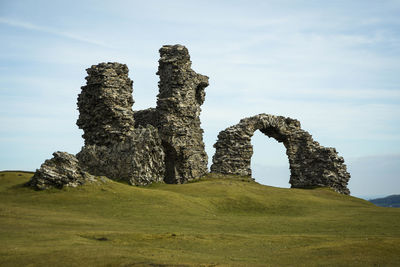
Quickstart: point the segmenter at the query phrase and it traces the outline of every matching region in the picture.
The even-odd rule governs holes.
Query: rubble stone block
[[[34,188],[38,190],[43,190],[51,188],[56,188],[60,189],[64,187],[76,187],[84,184],[88,182],[97,182],[96,177],[93,176],[86,172],[80,167],[78,159],[74,155],[64,152],[57,151],[53,153],[53,158],[47,160],[41,165],[40,169],[37,169],[34,175],[27,184],[29,186]]]

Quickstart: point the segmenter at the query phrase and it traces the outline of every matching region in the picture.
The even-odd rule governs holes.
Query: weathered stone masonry
[[[205,98],[204,88],[208,85],[208,77],[198,74],[191,69],[190,57],[186,47],[179,45],[163,46],[160,50],[159,68],[157,73],[160,77],[157,107],[135,112],[131,109],[133,103],[132,94],[132,82],[128,77],[128,70],[125,64],[113,63],[103,63],[88,69],[87,85],[82,88],[82,92],[78,99],[78,104],[80,115],[77,125],[84,130],[85,146],[77,156],[87,170],[96,175],[106,175],[114,179],[124,179],[133,184],[144,184],[163,180],[168,183],[182,183],[202,176],[207,173],[207,166],[208,160],[203,141],[203,131],[200,126],[200,107],[203,103]]]
[[[204,148],[203,131],[200,126],[200,111],[205,98],[205,89],[208,85],[208,77],[197,73],[191,69],[191,63],[188,51],[183,45],[161,47],[158,73],[160,78],[157,107],[133,112],[132,81],[128,76],[128,69],[126,65],[118,63],[101,63],[88,69],[87,83],[78,97],[78,108],[80,113],[77,124],[84,132],[85,145],[76,156],[63,152],[55,152],[52,159],[45,161],[32,178],[28,185],[37,189],[44,189],[52,187],[76,186],[89,182],[97,181],[95,176],[104,176],[116,180],[124,180],[133,185],[146,185],[154,182],[183,183],[202,176],[207,173],[207,155]],[[303,188],[318,186],[328,186],[341,193],[348,194],[347,184],[350,176],[346,169],[343,158],[338,156],[335,149],[323,147],[313,140],[310,134],[300,128],[300,123],[296,120],[279,116],[262,114],[243,119],[238,124],[221,131],[215,144],[216,152],[213,158],[211,172],[251,176],[251,159],[253,152],[251,141],[254,131],[258,130],[284,144],[288,155],[291,172],[290,182],[292,187]]]
[[[82,91],[78,98],[79,117],[77,121],[77,126],[84,131],[83,136],[86,145],[96,145],[105,146],[122,141],[132,134],[134,127],[134,123],[132,107],[134,102],[132,95],[133,90],[132,87],[133,82],[128,76],[128,68],[125,64],[115,63],[101,63],[86,70],[88,74],[86,78],[87,82],[86,86],[81,87]]]
[[[204,103],[205,95],[204,89],[208,86],[208,77],[198,74],[191,69],[191,63],[187,47],[179,46],[165,46],[160,49],[160,56],[158,74],[160,78],[157,105],[158,116],[159,122],[158,127],[165,151],[166,155],[166,172],[165,181],[171,183],[182,183],[202,176],[207,173],[207,168],[208,158],[204,148],[203,137],[203,131],[200,126],[200,106]]]
[[[160,77],[159,87],[160,91],[156,108],[133,112],[132,83],[128,76],[128,69],[125,64],[115,63],[101,63],[88,69],[87,83],[78,97],[78,108],[80,113],[77,124],[84,132],[85,147],[75,156],[67,154],[79,163],[79,170],[98,176],[103,175],[116,180],[123,180],[135,185],[145,185],[150,183],[164,181],[168,183],[182,183],[202,176],[207,173],[207,155],[204,150],[203,131],[200,127],[200,107],[204,100],[205,94],[204,89],[208,84],[208,77],[198,74],[191,69],[191,63],[188,51],[183,45],[163,46],[160,50],[159,68],[157,73]],[[40,182],[37,177],[51,177],[44,172],[51,169],[45,167],[37,171],[38,175],[29,183],[33,186]],[[56,157],[50,161],[59,162]],[[48,183],[49,188],[55,183]],[[52,177],[58,176],[52,173]],[[41,189],[46,187],[37,187]]]
[[[161,146],[161,141],[157,129],[150,125],[135,127],[132,106],[134,102],[132,96],[132,82],[128,76],[128,69],[125,64],[115,63],[101,63],[88,69],[87,85],[82,87],[82,91],[78,98],[78,107],[80,114],[77,124],[84,132],[85,145],[77,155],[78,160],[85,170],[94,175],[103,175],[116,180],[123,180],[135,185],[143,185],[163,181],[165,171],[164,160],[164,152]]]
[[[291,172],[290,183],[293,188],[307,188],[319,186],[328,186],[343,194],[349,194],[350,192],[347,187],[350,176],[346,169],[343,158],[339,156],[334,148],[328,148],[320,146],[318,142],[314,141],[309,133],[301,129],[299,121],[289,118],[265,114],[261,114],[255,116],[243,119],[236,125],[230,127],[219,133],[217,142],[214,145],[216,152],[213,158],[213,163],[211,167],[211,172],[227,174],[234,174],[246,176],[251,176],[251,158],[253,154],[253,148],[251,143],[251,139],[255,131],[259,130],[269,137],[271,137],[284,144],[288,158]]]
[[[205,99],[205,93],[204,89],[208,86],[208,77],[197,73],[191,69],[191,63],[189,54],[186,47],[179,45],[172,46],[163,46],[160,50],[159,68],[157,73],[160,77],[157,107],[141,111],[136,111],[134,116],[137,124],[144,126],[150,124],[158,128],[165,154],[165,165],[166,171],[164,180],[168,183],[182,183],[205,175],[207,171],[208,158],[204,148],[203,137],[203,131],[200,126],[200,118],[201,106]]]
[[[78,161],[74,155],[64,152],[57,151],[53,153],[53,158],[45,161],[26,185],[34,188],[38,190],[42,190],[50,188],[56,188],[60,189],[64,187],[76,187],[84,184],[98,181],[95,177],[84,171],[80,166]]]

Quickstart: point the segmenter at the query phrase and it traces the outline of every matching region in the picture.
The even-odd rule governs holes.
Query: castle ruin
[[[191,69],[191,62],[187,48],[181,45],[166,45],[159,50],[160,56],[158,71],[159,79],[159,90],[156,107],[133,112],[133,82],[128,76],[128,68],[125,64],[115,63],[101,63],[90,67],[87,71],[86,83],[78,97],[79,117],[76,124],[83,130],[85,145],[76,156],[63,152],[54,152],[54,159],[46,160],[27,184],[35,189],[44,189],[52,187],[75,186],[94,181],[96,176],[106,176],[111,179],[125,181],[133,185],[145,185],[157,182],[175,183],[179,184],[204,176],[207,172],[208,159],[203,140],[203,131],[200,126],[200,118],[201,106],[205,99],[205,89],[208,85],[208,77],[197,73]],[[252,153],[251,136],[258,130],[284,144],[287,150],[291,172],[290,183],[294,188],[308,188],[318,186],[328,186],[343,194],[350,194],[347,185],[350,176],[346,169],[343,158],[338,156],[335,149],[323,147],[313,140],[310,134],[300,128],[300,123],[296,120],[279,116],[261,114],[253,117],[242,119],[239,123],[219,133],[217,142],[214,146],[216,150],[210,172],[251,176],[250,166]]]
[[[251,139],[255,131],[259,130],[268,137],[273,138],[285,146],[291,173],[289,182],[292,188],[308,188],[326,186],[330,187],[343,194],[349,194],[350,192],[347,186],[350,176],[346,169],[343,158],[339,156],[334,148],[328,148],[321,146],[318,142],[314,141],[312,137],[308,132],[301,129],[299,120],[266,114],[260,114],[255,116],[243,119],[239,123],[220,132],[218,136],[218,141],[213,145],[216,149],[211,167],[211,172],[226,174],[234,174],[244,176],[251,176],[251,158],[253,154],[253,147],[251,143]]]

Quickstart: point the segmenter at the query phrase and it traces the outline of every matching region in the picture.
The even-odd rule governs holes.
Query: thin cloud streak
[[[66,32],[51,28],[37,25],[28,22],[17,20],[15,20],[3,17],[0,17],[0,23],[3,24],[14,27],[46,33],[57,36],[81,42],[98,46],[108,48],[113,48],[107,44],[104,43],[96,40],[86,38],[72,33]]]

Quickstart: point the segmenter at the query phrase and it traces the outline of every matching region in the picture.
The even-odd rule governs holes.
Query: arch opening
[[[252,176],[259,184],[284,188],[290,188],[289,179],[290,181],[290,174],[289,161],[286,153],[286,149],[284,145],[282,136],[277,135],[274,131],[270,131],[263,129],[261,130],[256,130],[251,140],[251,143],[253,147],[253,154],[251,158],[251,164]]]
[[[258,130],[284,144],[290,167],[290,177],[289,182],[293,188],[301,188],[330,187],[340,193],[347,194],[351,193],[346,186],[351,175],[347,172],[344,159],[338,155],[336,149],[322,146],[312,138],[311,134],[301,128],[299,121],[281,116],[276,116],[268,114],[260,114],[255,116],[242,119],[238,124],[227,128],[218,134],[218,139],[214,146],[216,149],[211,167],[211,172],[226,174],[234,174],[242,176],[252,176],[251,162],[253,155],[253,151],[252,138],[256,131]]]

